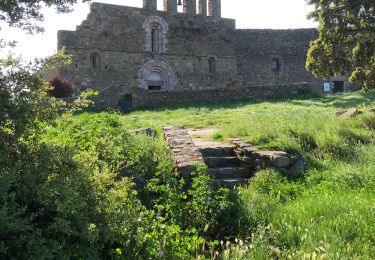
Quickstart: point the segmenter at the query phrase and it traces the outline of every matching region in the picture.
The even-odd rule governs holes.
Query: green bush
[[[171,220],[157,218],[152,210],[147,210],[142,204],[131,180],[120,176],[121,169],[130,170],[134,173],[147,174],[149,179],[157,169],[168,172],[173,179],[170,159],[166,154],[165,144],[149,137],[126,134],[121,123],[111,115],[101,124],[88,124],[87,120],[80,125],[71,121],[72,113],[56,120],[62,112],[67,112],[66,105],[48,97],[44,85],[37,72],[24,67],[17,60],[8,60],[1,63],[0,118],[0,258],[36,259],[100,259],[104,258],[145,259],[159,257],[161,252],[172,259],[185,258],[192,254],[201,240],[194,229],[183,230]],[[56,134],[52,129],[59,129],[60,134]],[[46,135],[46,129],[52,130]]]

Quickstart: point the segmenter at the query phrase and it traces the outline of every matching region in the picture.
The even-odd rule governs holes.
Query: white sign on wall
[[[331,88],[330,90],[330,83],[326,82],[328,83],[324,83],[324,92],[330,92]]]

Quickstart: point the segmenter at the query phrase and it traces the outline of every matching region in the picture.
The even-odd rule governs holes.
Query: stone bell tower
[[[164,11],[168,12],[169,15],[176,15],[177,13],[177,0],[164,0]]]
[[[211,16],[215,18],[221,18],[221,0],[209,0],[208,5],[209,16]]]
[[[203,16],[207,16],[207,0],[199,0],[198,5],[198,14]]]
[[[192,15],[196,15],[196,1],[194,0],[183,0],[183,13],[186,13]]]
[[[156,11],[157,9],[157,0],[143,0],[143,8],[151,11]]]

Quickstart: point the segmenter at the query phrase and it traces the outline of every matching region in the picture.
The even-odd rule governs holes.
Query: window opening
[[[277,58],[273,58],[272,63],[272,70],[275,72],[279,72],[281,69],[281,63],[279,59]]]
[[[209,73],[212,74],[216,73],[216,61],[214,57],[210,57],[208,61],[209,63]]]
[[[154,27],[151,31],[151,50],[152,52],[156,52],[156,30]]]
[[[96,53],[95,53],[91,55],[91,65],[93,69],[99,68],[100,66],[100,62],[99,55]]]

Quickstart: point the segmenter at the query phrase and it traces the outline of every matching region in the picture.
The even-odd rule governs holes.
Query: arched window
[[[214,57],[210,57],[208,60],[209,69],[209,73],[211,74],[215,74],[216,72],[216,59]]]
[[[154,52],[160,52],[161,50],[159,48],[160,39],[159,38],[159,31],[157,27],[157,25],[154,25],[151,30],[151,51]]]
[[[146,51],[157,53],[164,52],[166,51],[166,45],[167,41],[166,36],[167,38],[168,27],[167,23],[163,20],[163,18],[156,16],[147,17],[144,23],[143,26],[146,32]]]
[[[99,69],[100,67],[100,57],[98,53],[94,53],[92,54],[91,54],[90,58],[91,68],[95,69]]]
[[[272,70],[277,73],[280,72],[281,68],[281,63],[279,58],[273,58],[272,61]]]

